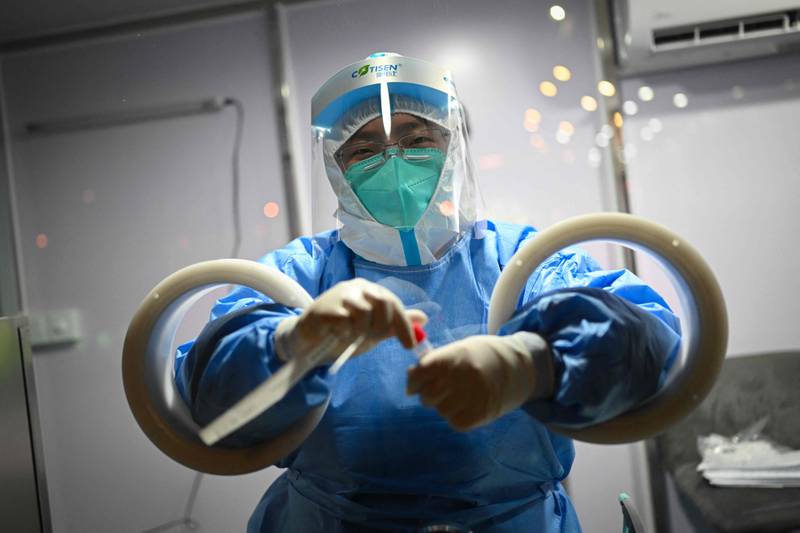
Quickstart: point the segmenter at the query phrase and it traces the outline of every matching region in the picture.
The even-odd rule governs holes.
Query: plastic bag
[[[762,434],[769,421],[769,417],[763,417],[732,437],[726,437],[716,434],[698,437],[698,447],[702,460],[697,468],[711,484],[725,486],[771,487],[800,487],[800,451],[795,451],[774,442]]]

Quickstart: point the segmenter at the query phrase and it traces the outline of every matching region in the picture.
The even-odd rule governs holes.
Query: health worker
[[[680,325],[660,295],[627,270],[603,270],[582,250],[569,248],[548,259],[529,279],[515,314],[496,335],[486,335],[489,298],[500,273],[517,250],[538,235],[533,227],[482,218],[477,180],[471,162],[464,110],[449,72],[427,62],[391,53],[379,53],[341,69],[321,87],[312,100],[314,178],[327,180],[338,200],[337,229],[295,240],[259,260],[296,280],[316,301],[303,311],[281,305],[250,289],[239,287],[216,303],[210,321],[197,339],[178,348],[175,381],[197,424],[207,425],[293,358],[302,358],[331,335],[338,342],[329,359],[309,373],[279,402],[219,444],[245,448],[280,434],[312,409],[329,401],[321,422],[299,447],[276,465],[286,469],[267,490],[250,519],[247,531],[305,533],[463,531],[498,533],[581,531],[576,514],[560,482],[568,475],[576,452],[570,439],[548,430],[544,423],[581,427],[607,421],[656,394],[680,348]],[[413,352],[412,322],[423,324],[435,349],[418,361]],[[326,371],[337,355],[358,340],[358,353],[333,376]]]

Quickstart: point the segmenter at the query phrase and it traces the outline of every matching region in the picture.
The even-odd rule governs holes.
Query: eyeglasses
[[[427,156],[410,153],[406,154],[405,150],[423,148],[437,148],[445,152],[449,142],[450,133],[440,128],[429,128],[417,130],[402,137],[393,143],[385,143],[377,141],[358,141],[351,143],[347,143],[337,150],[334,155],[342,170],[347,170],[350,166],[378,155],[384,156],[382,161],[376,161],[376,167],[386,161],[387,150],[392,147],[396,147],[396,151],[392,152],[392,155],[399,155],[405,159],[427,158]]]

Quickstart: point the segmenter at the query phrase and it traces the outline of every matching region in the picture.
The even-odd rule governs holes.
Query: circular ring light
[[[212,288],[225,284],[245,285],[287,306],[304,308],[312,302],[312,298],[296,281],[277,270],[252,261],[237,259],[222,259],[198,263],[179,270],[166,278],[150,291],[136,312],[129,326],[124,344],[122,367],[126,397],[138,424],[150,440],[169,457],[192,469],[217,475],[236,475],[260,470],[278,461],[293,451],[313,430],[325,412],[327,402],[313,409],[281,435],[251,448],[239,449],[206,446],[198,436],[200,428],[193,420],[174,383],[174,358],[171,349],[176,331],[189,307]]]
[[[563,248],[587,241],[610,241],[647,252],[654,256],[670,275],[677,287],[686,321],[682,324],[684,352],[683,361],[659,392],[639,406],[611,420],[581,429],[555,425],[547,425],[554,431],[580,441],[607,444],[633,442],[654,436],[680,420],[698,406],[713,385],[726,354],[728,331],[726,308],[721,290],[711,270],[696,249],[670,230],[658,224],[632,215],[616,213],[599,213],[574,217],[556,224],[540,233],[513,256],[497,281],[490,303],[488,332],[494,334],[511,318],[526,282],[540,264]]]

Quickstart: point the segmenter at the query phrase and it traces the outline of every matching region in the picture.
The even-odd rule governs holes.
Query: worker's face
[[[391,126],[387,136],[384,126],[382,117],[377,117],[367,123],[342,145],[335,155],[342,171],[346,171],[350,166],[380,153],[390,146],[396,146],[402,149],[411,148],[437,148],[446,153],[449,137],[449,132],[440,126],[413,115],[405,113],[396,113],[392,115]]]

